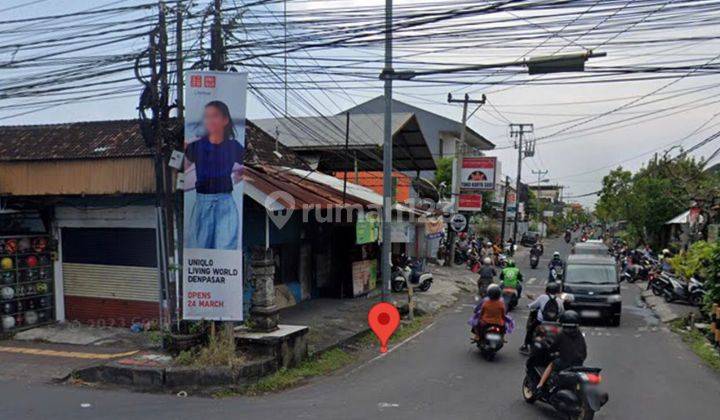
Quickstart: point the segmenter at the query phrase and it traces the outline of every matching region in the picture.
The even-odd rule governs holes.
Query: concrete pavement
[[[24,385],[13,382],[0,382],[0,393],[3,397],[3,416],[10,418],[52,418],[56,419],[109,418],[188,418],[192,417],[262,419],[359,419],[376,418],[399,419],[559,419],[552,409],[541,404],[529,405],[522,400],[520,390],[525,359],[516,351],[522,340],[522,327],[510,337],[510,341],[493,362],[484,361],[469,341],[466,322],[474,302],[469,292],[466,297],[448,309],[429,327],[385,356],[376,358],[287,392],[259,397],[233,397],[216,400],[45,385]],[[717,419],[717,402],[720,395],[720,376],[706,368],[697,357],[646,308],[639,306],[638,288],[623,285],[623,323],[617,328],[598,326],[584,327],[589,351],[588,365],[602,366],[604,382],[611,398],[596,419]],[[537,293],[544,288],[546,269],[529,270],[521,255],[517,258],[528,281],[527,290]],[[528,301],[524,298],[520,308],[512,313],[521,327],[528,313],[522,306]],[[563,247],[554,243],[545,246],[550,256],[554,246]]]

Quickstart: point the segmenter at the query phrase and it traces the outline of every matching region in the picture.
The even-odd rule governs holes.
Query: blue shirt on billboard
[[[245,149],[239,142],[233,139],[227,139],[218,144],[212,144],[206,136],[187,146],[185,157],[196,166],[196,191],[201,194],[231,193],[233,191],[232,170],[235,163],[242,165]]]

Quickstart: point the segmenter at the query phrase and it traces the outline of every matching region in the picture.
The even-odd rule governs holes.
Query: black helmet
[[[501,296],[502,291],[501,291],[500,287],[496,284],[490,284],[487,289],[487,293],[488,297],[492,300],[498,300]]]
[[[556,282],[551,282],[547,284],[545,291],[547,294],[552,295],[558,294],[560,291],[560,285]]]
[[[562,313],[559,320],[563,327],[577,328],[580,323],[580,316],[577,312],[572,310],[569,310]]]

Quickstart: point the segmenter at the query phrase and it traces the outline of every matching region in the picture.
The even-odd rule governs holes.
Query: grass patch
[[[693,328],[688,329],[685,320],[681,319],[671,323],[672,330],[681,336],[682,341],[687,344],[694,353],[710,367],[714,370],[720,372],[720,354],[702,332]]]
[[[250,395],[256,395],[271,392],[275,392],[290,388],[298,384],[305,379],[312,377],[330,373],[343,367],[355,360],[355,356],[343,350],[336,348],[323,353],[317,357],[306,361],[294,368],[286,369],[281,370],[260,380],[255,384],[245,388],[243,393]]]
[[[232,325],[228,323],[218,332],[210,336],[207,345],[198,347],[181,352],[174,360],[174,364],[181,366],[208,367],[215,367],[224,366],[233,367],[242,363],[244,359],[242,356],[237,354]]]

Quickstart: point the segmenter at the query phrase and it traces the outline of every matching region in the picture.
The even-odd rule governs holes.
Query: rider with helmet
[[[515,264],[512,259],[508,259],[505,267],[500,274],[501,285],[503,289],[514,289],[518,296],[519,297],[522,291],[522,284],[523,278],[522,274]]]
[[[500,299],[502,294],[499,286],[495,284],[491,284],[487,289],[487,297],[476,307],[475,314],[476,321],[473,331],[476,340],[479,341],[485,327],[492,325],[496,325],[504,328],[505,324],[505,320],[506,310],[504,302]]]
[[[551,260],[548,264],[548,271],[549,269],[548,278],[548,283],[554,282],[557,280],[553,276],[553,270],[564,269],[564,263],[562,260],[558,251],[555,251]]]
[[[494,278],[497,274],[495,269],[492,265],[491,257],[484,257],[483,264],[479,271],[479,278],[477,282],[478,288],[478,293],[481,297],[484,295],[486,290],[493,282]]]
[[[587,356],[587,346],[582,333],[579,327],[580,321],[580,317],[577,312],[570,310],[563,313],[560,317],[561,330],[552,344],[549,349],[550,353],[558,352],[558,357],[551,362],[545,370],[537,386],[537,393],[541,392],[544,385],[547,381],[553,371],[559,371],[574,366],[582,366]]]
[[[527,320],[526,333],[523,345],[519,348],[522,353],[529,353],[529,347],[532,341],[533,335],[537,327],[544,322],[555,322],[564,311],[563,301],[559,296],[561,290],[560,285],[556,282],[551,282],[546,286],[545,293],[537,298],[531,303],[528,306],[531,311],[530,315]]]

